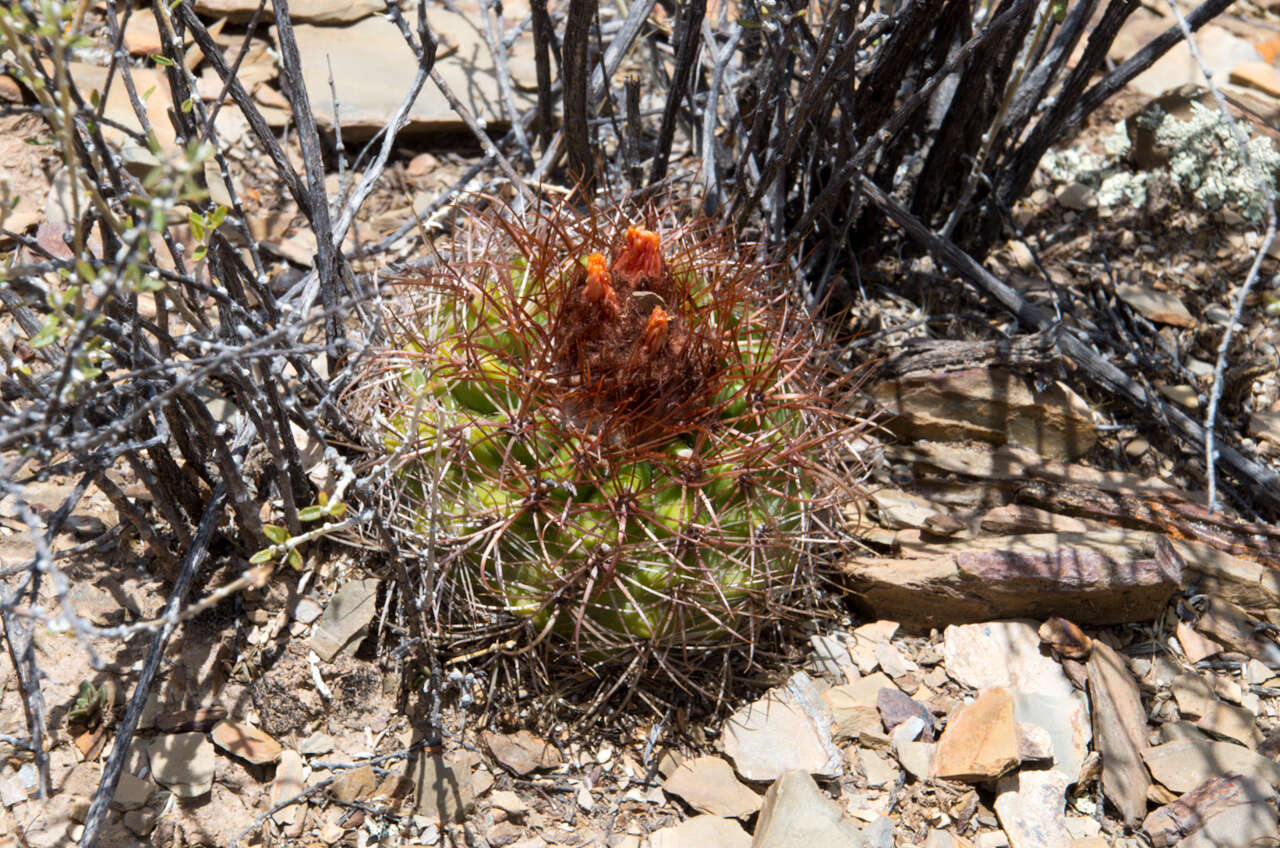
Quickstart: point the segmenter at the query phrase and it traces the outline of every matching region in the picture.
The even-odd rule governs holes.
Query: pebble
[[[1024,621],[996,621],[986,623],[948,626],[943,633],[943,648],[947,673],[960,684],[976,690],[994,687],[1010,687],[1021,693],[1036,693],[1066,697],[1074,692],[1075,688],[1060,665],[1040,652],[1040,638],[1035,625]]]
[[[211,734],[212,742],[223,750],[252,764],[260,765],[277,762],[283,749],[279,742],[258,728],[239,722],[224,720],[213,727]]]
[[[709,815],[699,815],[677,825],[662,828],[649,834],[649,848],[704,848],[704,846],[718,846],[718,848],[751,848],[762,844],[757,840],[753,842],[752,838],[736,821]]]
[[[692,808],[700,812],[727,818],[743,818],[759,811],[762,801],[761,796],[737,779],[732,767],[720,757],[703,756],[682,763],[663,784],[663,789],[668,793],[679,797]]]
[[[934,761],[934,772],[941,779],[980,782],[1001,776],[1019,763],[1019,743],[1014,714],[1014,698],[1009,689],[994,687],[981,693],[977,699],[951,718],[939,742]]]
[[[1066,827],[1064,811],[1066,788],[1071,781],[1067,776],[1055,770],[1022,770],[1014,775],[1003,778],[997,784],[997,797],[994,804],[997,816],[1012,848],[1060,848],[1070,843],[1071,835]]]
[[[796,673],[785,686],[771,691],[759,700],[739,710],[725,722],[722,738],[723,749],[743,777],[753,781],[774,780],[789,770],[800,770],[825,777],[837,777],[842,773],[841,756],[831,737],[832,713],[805,673]]]
[[[214,747],[204,733],[191,732],[157,736],[147,746],[153,778],[179,798],[194,798],[210,792],[214,775]]]
[[[354,654],[363,638],[376,611],[376,599],[380,580],[367,579],[348,581],[335,593],[316,622],[310,641],[311,647],[322,660],[331,663],[339,653]]]
[[[814,848],[818,846],[859,845],[865,842],[860,828],[843,816],[840,807],[822,792],[812,778],[802,771],[790,770],[781,775],[767,791],[756,827],[752,848]]]
[[[526,776],[536,771],[547,770],[560,766],[563,762],[563,758],[558,749],[526,730],[521,730],[511,734],[502,734],[486,730],[481,735],[482,740],[498,763],[518,776]]]

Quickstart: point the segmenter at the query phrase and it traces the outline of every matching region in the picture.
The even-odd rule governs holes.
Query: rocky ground
[[[110,813],[103,845],[419,845],[812,846],[1073,848],[1280,845],[1274,792],[1280,784],[1279,530],[1250,521],[1247,502],[1210,515],[1197,458],[1181,453],[1157,423],[1140,426],[1055,377],[1055,360],[1033,339],[1012,351],[980,341],[904,346],[906,339],[939,338],[925,323],[956,302],[927,262],[871,270],[907,285],[875,288],[851,312],[866,357],[885,361],[864,402],[883,427],[867,437],[868,498],[847,513],[861,548],[839,565],[851,604],[848,619],[816,622],[798,652],[807,658],[773,688],[737,696],[731,717],[693,726],[677,714],[639,715],[586,733],[565,721],[520,728],[496,720],[488,680],[461,663],[449,667],[445,747],[424,748],[420,727],[398,707],[402,684],[423,674],[394,660],[388,587],[345,556],[308,564],[301,574],[241,593],[185,621],[173,641]],[[1168,398],[1201,417],[1218,344],[1260,237],[1236,210],[1206,210],[1177,188],[1149,191],[1139,206],[1110,203],[1097,170],[1042,173],[1037,191],[1016,209],[1017,235],[987,263],[1034,301],[1058,305],[1066,319],[1157,350],[1145,373]],[[0,663],[0,847],[49,848],[76,839],[123,696],[132,687],[150,635],[138,625],[158,615],[168,582],[141,565],[141,547],[102,496],[89,494],[56,544],[67,556],[71,603],[94,625],[122,627],[121,638],[84,644],[68,631],[37,634],[51,729],[52,799],[38,801],[15,675]],[[383,124],[413,68],[397,32],[367,4],[293,3],[309,90],[323,126],[338,118],[351,145]],[[456,143],[462,122],[434,91],[415,106],[411,131],[350,242],[392,244],[368,269],[422,250],[413,212],[429,220],[478,154]],[[1279,339],[1266,286],[1245,309],[1223,411],[1248,448],[1273,464],[1280,453]],[[1279,28],[1265,9],[1205,27],[1198,44],[1256,134],[1280,112]],[[276,284],[288,287],[315,251],[295,209],[263,174],[242,121],[228,108],[219,120],[254,233],[275,258]],[[21,139],[36,131],[30,117],[0,118],[0,168],[17,202],[3,224],[65,252],[66,214],[56,165]],[[502,121],[505,109],[476,9],[431,12],[444,41],[440,73],[484,120]],[[1184,49],[1150,70],[1090,125],[1077,144],[1100,155],[1116,124],[1199,73]],[[268,38],[254,39],[239,74],[277,127],[289,123]],[[233,51],[254,3],[196,2]],[[1116,49],[1120,60],[1171,20],[1156,5],[1138,12]],[[524,9],[504,8],[514,79],[533,80],[527,30],[514,37]],[[2,564],[24,562],[31,549],[12,514],[0,516]],[[139,58],[157,49],[150,13],[131,19],[125,44]],[[54,510],[76,481],[55,479],[29,487],[34,504]],[[100,46],[84,50],[72,72],[90,86],[105,56]],[[199,96],[214,101],[220,88],[198,57]],[[1164,168],[1160,157],[1120,166],[1134,173]],[[13,81],[0,75],[0,97],[21,97]],[[324,55],[331,56],[339,101],[334,105]],[[107,102],[107,113],[127,121],[126,103]],[[121,471],[117,482],[137,496],[137,481]],[[147,168],[149,151],[132,150],[133,164]],[[528,88],[508,93],[527,107]]]

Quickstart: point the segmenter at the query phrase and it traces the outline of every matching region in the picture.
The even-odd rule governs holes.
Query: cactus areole
[[[393,395],[385,444],[400,459],[394,481],[413,508],[403,531],[440,539],[454,600],[481,621],[509,620],[587,664],[626,657],[638,649],[685,653],[733,643],[748,645],[799,583],[796,569],[816,502],[813,451],[838,429],[809,384],[812,340],[797,335],[808,325],[788,312],[785,299],[764,291],[769,275],[690,230],[673,233],[666,252],[661,234],[634,226],[613,243],[598,235],[595,251],[573,250],[572,238],[496,227],[493,242],[425,281],[432,305],[391,354]]]

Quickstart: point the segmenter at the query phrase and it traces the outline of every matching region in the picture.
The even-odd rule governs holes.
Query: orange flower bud
[[[655,281],[660,279],[662,274],[662,259],[660,251],[660,242],[658,233],[636,227],[628,227],[626,234],[626,246],[614,262],[613,271],[633,286],[639,281],[644,280]]]
[[[644,338],[642,344],[643,349],[650,353],[654,353],[664,345],[668,334],[668,326],[672,317],[660,306],[655,306],[648,320],[644,333]]]
[[[604,257],[599,254],[591,254],[586,258],[587,275],[585,288],[583,295],[586,302],[592,304],[599,304],[602,310],[610,317],[616,317],[620,310],[618,302],[610,282],[609,274]]]

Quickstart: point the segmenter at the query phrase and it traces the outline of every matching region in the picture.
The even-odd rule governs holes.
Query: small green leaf
[[[309,506],[300,510],[298,514],[299,520],[305,522],[309,522],[317,520],[324,517],[326,513],[324,507],[318,506]]]
[[[32,337],[28,343],[31,348],[36,349],[47,346],[56,340],[60,326],[60,322],[56,315],[47,315],[39,331]]]
[[[190,97],[183,101],[180,108],[183,113],[190,113],[193,108],[193,99]]]
[[[284,527],[277,525],[269,524],[265,524],[262,529],[265,536],[271,541],[276,544],[283,544],[288,540],[289,536],[288,530]]]
[[[197,214],[193,211],[189,213],[188,220],[194,240],[203,241],[205,237],[205,222],[203,216]]]
[[[271,548],[267,548],[258,551],[250,558],[249,563],[253,565],[263,564],[272,560],[275,556],[275,551]]]
[[[216,229],[221,225],[225,218],[228,210],[225,206],[220,205],[208,216],[208,224],[211,229]]]
[[[317,503],[322,507],[326,507],[329,501],[327,492],[320,491],[317,496]]]
[[[297,570],[301,570],[303,566],[303,560],[300,553],[296,548],[289,553],[288,562],[290,566]]]
[[[329,507],[329,515],[335,518],[341,517],[346,512],[347,506],[345,502],[336,502]]]
[[[86,261],[81,259],[76,261],[75,265],[77,273],[82,281],[90,284],[96,279],[97,275],[96,270]]]
[[[174,67],[174,62],[167,57],[160,54],[152,54],[150,57],[155,64],[167,67]]]
[[[198,245],[193,252],[193,261],[199,262],[203,260],[207,254],[208,250],[207,245]]]

